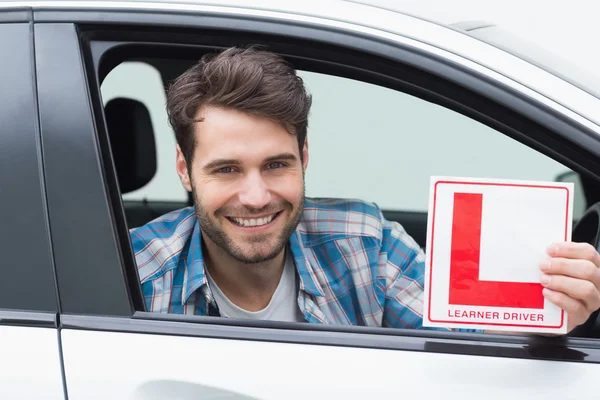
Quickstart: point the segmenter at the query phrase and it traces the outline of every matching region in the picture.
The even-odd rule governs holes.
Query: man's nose
[[[268,186],[262,176],[259,172],[252,172],[245,177],[244,186],[239,197],[241,203],[246,206],[257,209],[261,209],[269,204],[271,200],[271,195]]]

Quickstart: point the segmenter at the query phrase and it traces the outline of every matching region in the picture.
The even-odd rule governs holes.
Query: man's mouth
[[[230,217],[226,218],[236,225],[242,227],[257,227],[266,225],[272,222],[282,211],[276,213],[258,218],[250,218]]]

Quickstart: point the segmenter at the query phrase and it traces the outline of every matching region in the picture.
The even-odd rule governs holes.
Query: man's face
[[[265,118],[245,114],[238,111],[206,106],[196,115],[204,120],[196,124],[194,157],[189,173],[183,155],[178,147],[177,170],[185,188],[193,193],[196,211],[205,240],[209,248],[216,246],[238,261],[249,263],[256,263],[273,259],[282,252],[300,219],[304,201],[304,172],[308,159],[307,144],[303,150],[303,163],[301,160],[296,137],[292,135],[281,125]]]

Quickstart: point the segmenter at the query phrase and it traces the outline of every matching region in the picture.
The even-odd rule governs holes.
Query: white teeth
[[[247,227],[261,226],[269,223],[274,219],[275,215],[274,213],[273,215],[266,217],[256,219],[252,219],[234,218],[233,219],[237,224],[242,226]]]

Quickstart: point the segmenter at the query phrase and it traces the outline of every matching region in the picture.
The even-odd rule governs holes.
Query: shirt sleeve
[[[425,254],[417,243],[404,229],[399,223],[384,220],[380,257],[380,261],[384,266],[386,277],[386,292],[384,308],[383,325],[389,327],[409,329],[420,329],[442,331],[475,332],[482,332],[477,330],[423,327],[424,288]]]

